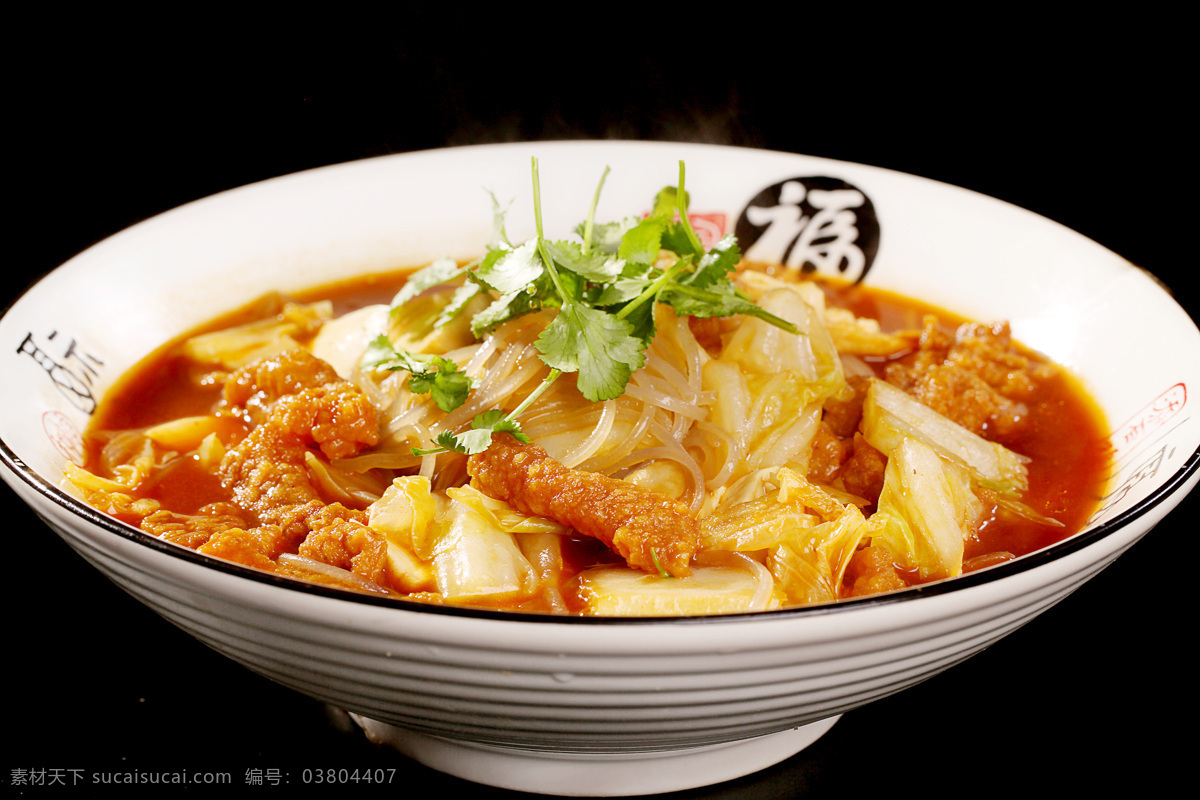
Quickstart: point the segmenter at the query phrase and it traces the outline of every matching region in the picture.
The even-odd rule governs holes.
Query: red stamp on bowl
[[[726,214],[719,212],[709,213],[689,213],[688,218],[699,239],[706,249],[712,249],[725,234],[726,222]]]
[[[85,465],[86,457],[84,450],[82,437],[78,429],[66,415],[58,411],[47,411],[42,418],[43,430],[54,447],[68,460],[81,467]]]
[[[1171,419],[1187,404],[1187,390],[1185,384],[1177,383],[1162,393],[1139,411],[1115,431],[1113,438],[1114,448],[1118,457],[1128,452]]]

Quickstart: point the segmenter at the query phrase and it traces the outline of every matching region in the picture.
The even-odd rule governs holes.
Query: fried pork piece
[[[906,588],[907,585],[898,573],[891,554],[884,546],[870,545],[857,551],[851,561],[844,577],[848,597],[864,596]]]
[[[252,422],[261,422],[269,417],[271,403],[285,396],[298,394],[307,389],[335,382],[340,380],[332,366],[303,349],[292,349],[273,356],[256,360],[229,376],[223,388],[223,400],[229,406],[240,406],[252,413]]]
[[[310,510],[323,504],[305,465],[306,446],[298,436],[268,422],[258,425],[238,446],[227,451],[218,470],[222,484],[230,493],[237,506],[253,516],[260,525],[272,525],[280,530],[280,538],[272,556],[294,549],[307,534],[306,518]]]
[[[202,545],[196,548],[199,552],[229,561],[268,571],[274,571],[276,567],[275,561],[263,552],[265,545],[261,535],[261,529],[249,530],[234,527],[217,532]]]
[[[367,513],[323,502],[305,464],[310,445],[317,445],[329,458],[349,456],[378,441],[376,409],[355,386],[341,380],[329,365],[305,351],[290,351],[255,362],[229,377],[224,389],[225,411],[238,414],[256,424],[248,436],[224,455],[218,471],[221,483],[248,521],[213,532],[199,550],[257,566],[261,557],[272,560],[289,551],[351,571],[378,583],[386,565],[386,541],[366,527]],[[182,525],[175,536],[188,536],[188,528],[205,528],[201,522],[162,519],[161,526]]]
[[[157,537],[168,540],[192,549],[197,549],[206,543],[217,533],[228,529],[249,527],[249,523],[237,507],[227,503],[214,503],[201,508],[196,514],[183,514],[165,509],[161,509],[145,517],[140,524],[141,529]]]
[[[870,445],[861,433],[855,433],[852,442],[852,454],[843,464],[839,474],[847,491],[873,504],[877,503],[882,490],[887,459],[881,452]]]
[[[259,425],[266,422],[316,444],[329,459],[352,457],[363,448],[377,444],[379,439],[376,409],[355,385],[341,379],[330,365],[303,349],[294,349],[254,362],[231,376],[225,384],[223,398],[226,409],[240,411],[252,424]]]
[[[485,452],[470,457],[467,468],[474,485],[484,493],[508,503],[521,512],[550,518],[601,541],[624,558],[630,566],[650,572],[658,572],[658,565],[676,577],[689,576],[691,559],[699,544],[699,525],[684,506],[670,499],[629,483],[602,475],[568,468],[550,457],[543,448],[535,444],[522,445],[506,434],[495,436]]]
[[[386,539],[380,534],[368,528],[363,515],[334,503],[317,510],[310,517],[308,523],[310,532],[299,548],[299,555],[351,571],[376,583],[385,583],[388,563],[388,552]]]
[[[862,417],[864,400],[870,385],[870,378],[862,375],[854,375],[847,378],[848,393],[826,399],[819,428],[813,443],[808,475],[810,480],[830,485],[857,449],[855,439]]]
[[[936,320],[928,318],[922,332],[918,351],[910,366],[895,362],[886,368],[886,379],[923,403],[971,431],[992,440],[1002,440],[1016,431],[1022,423],[1027,411],[1024,401],[1030,397],[1040,383],[1053,374],[1055,367],[1044,359],[1013,341],[1007,322],[989,326],[970,324],[961,326],[952,339],[936,328]]]
[[[872,379],[864,375],[847,376],[847,387],[849,391],[843,395],[827,398],[824,403],[822,421],[836,437],[843,439],[852,437],[859,428],[863,413],[863,407]]]
[[[849,440],[838,438],[829,424],[822,421],[813,442],[808,471],[808,480],[829,485],[837,475],[842,466],[852,453],[852,444]]]
[[[243,414],[256,424],[250,434],[223,457],[219,472],[222,483],[240,508],[256,516],[259,523],[280,526],[288,539],[302,539],[314,508],[324,506],[305,465],[310,443],[318,445],[328,457],[350,456],[378,442],[377,416],[374,407],[356,387],[340,379],[330,366],[306,351],[290,351],[258,361],[231,376],[223,391],[226,410]]]

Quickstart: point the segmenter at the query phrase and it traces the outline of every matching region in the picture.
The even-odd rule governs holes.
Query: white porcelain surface
[[[543,143],[435,151],[352,163],[256,184],[183,207],[110,238],[52,273],[10,308],[1,322],[0,436],[6,481],[83,556],[164,617],[255,671],[372,721],[367,727],[431,765],[477,781],[554,793],[586,774],[588,794],[628,794],[639,770],[662,777],[660,758],[701,759],[707,769],[672,771],[656,792],[721,780],[780,759],[809,742],[791,732],[910,686],[977,652],[1061,599],[1133,544],[1197,484],[1200,455],[1200,421],[1193,412],[1200,380],[1200,331],[1148,276],[1108,250],[1033,214],[953,187],[868,167],[777,153],[679,144]],[[539,158],[546,231],[565,235],[585,214],[601,170],[611,166],[598,217],[641,213],[661,186],[675,183],[683,158],[694,211],[729,229],[759,190],[791,178],[826,176],[844,180],[869,198],[880,226],[879,251],[866,280],[983,319],[1010,318],[1017,336],[1080,373],[1107,413],[1117,457],[1112,489],[1087,532],[1042,553],[946,583],[844,605],[728,618],[665,621],[567,620],[429,608],[301,586],[211,560],[124,528],[56,490],[64,461],[78,457],[78,432],[87,424],[89,401],[158,343],[266,290],[301,288],[363,272],[476,254],[491,234],[491,191],[513,202],[508,233],[515,241],[531,234],[530,160]],[[464,748],[487,753],[488,769],[472,768],[453,756]]]

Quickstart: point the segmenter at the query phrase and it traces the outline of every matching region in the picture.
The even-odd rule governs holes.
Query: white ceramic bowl
[[[1200,385],[1200,335],[1191,319],[1143,272],[1098,245],[1036,215],[954,187],[870,167],[779,153],[696,145],[586,142],[473,147],[371,159],[267,181],[190,204],[111,237],[54,271],[18,300],[1,320],[0,452],[5,480],[68,543],[120,586],[199,639],[261,674],[355,714],[369,734],[438,769],[486,784],[556,794],[646,794],[705,785],[761,769],[807,746],[848,710],[912,685],[979,651],[1060,600],[1118,556],[1167,514],[1200,479],[1200,424],[1191,395]],[[79,439],[96,397],[154,346],[265,291],[299,289],[360,273],[478,254],[491,232],[491,191],[513,203],[508,234],[517,241],[532,233],[530,158],[539,158],[546,232],[562,236],[584,216],[603,167],[611,167],[598,218],[640,213],[686,161],[692,211],[703,215],[713,232],[734,230],[749,205],[760,205],[756,255],[784,259],[802,195],[809,218],[828,221],[835,247],[809,254],[868,281],[982,319],[1009,319],[1017,337],[1078,372],[1103,407],[1111,425],[1117,465],[1110,492],[1085,532],[1047,550],[955,580],[833,606],[719,618],[663,620],[567,619],[429,607],[300,585],[208,558],[129,529],[73,500],[57,488],[65,461],[79,458]],[[1169,358],[1151,344],[1173,342]]]

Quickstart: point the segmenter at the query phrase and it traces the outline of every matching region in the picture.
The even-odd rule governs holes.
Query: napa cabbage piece
[[[405,586],[422,586],[421,591],[435,591],[447,600],[502,596],[519,597],[534,594],[544,578],[562,566],[556,545],[538,536],[560,536],[569,530],[555,521],[523,514],[469,486],[448,489],[444,495],[434,492],[427,476],[398,476],[368,511],[370,528],[384,535],[389,544],[390,570],[402,576]],[[525,553],[537,553],[535,567]]]
[[[859,544],[867,533],[867,524],[862,512],[856,506],[847,504],[836,518],[811,526],[793,531],[791,535],[770,549],[766,564],[789,603],[805,605],[837,601],[845,572]]]
[[[883,357],[902,352],[912,347],[914,339],[897,334],[883,332],[877,320],[855,316],[849,309],[835,308],[826,308],[824,315],[825,324],[841,356],[868,356]]]
[[[819,523],[819,518],[807,511],[803,502],[796,498],[781,503],[776,492],[736,504],[702,519],[700,525],[701,546],[706,550],[735,551],[747,552],[765,550],[775,546],[799,529],[810,528]]]
[[[209,473],[215,474],[226,452],[226,447],[215,432],[206,436],[200,443],[195,452],[195,456],[199,465]]]
[[[330,364],[343,380],[353,380],[358,370],[359,364],[371,341],[388,330],[390,317],[390,308],[383,304],[373,304],[344,314],[326,323],[314,338],[311,348],[314,355]]]
[[[735,451],[730,458],[741,463],[734,475],[758,469],[792,464],[805,472],[810,445],[818,429],[823,401],[846,390],[845,376],[834,344],[822,321],[823,296],[783,284],[762,294],[758,304],[771,314],[793,323],[802,335],[796,335],[757,318],[746,318],[724,346],[721,356],[703,366],[703,389],[713,398],[710,409],[712,423],[729,433]]]
[[[122,479],[111,480],[97,476],[69,461],[64,466],[64,479],[62,487],[67,493],[80,499],[104,513],[115,515],[127,514],[135,517],[142,518],[160,509],[159,501],[149,498],[133,498],[132,493],[132,485]]]
[[[883,381],[871,380],[863,408],[862,431],[868,443],[889,457],[907,440],[916,440],[931,448],[938,455],[965,470],[982,486],[1003,494],[1017,496],[1028,488],[1027,458],[971,432],[913,398],[902,390]]]
[[[479,513],[489,518],[489,524],[493,524],[508,533],[545,534],[567,535],[572,531],[569,527],[551,519],[535,515],[527,515],[515,509],[505,501],[490,497],[471,485],[446,489],[446,495],[452,500],[469,506]]]
[[[737,504],[760,497],[777,486],[774,482],[778,470],[774,468],[762,468],[745,474],[714,491],[712,500],[714,508],[717,512],[723,511]]]
[[[331,463],[325,461],[312,452],[305,452],[305,460],[310,477],[328,499],[354,508],[365,508],[380,499],[387,487],[383,480],[370,471],[347,470],[342,468],[335,462]]]
[[[779,504],[799,504],[816,518],[816,524],[795,528],[767,551],[766,565],[774,577],[778,588],[791,603],[812,604],[836,600],[847,568],[866,532],[865,518],[859,507],[810,482],[798,472],[788,469],[779,469],[773,480],[778,487],[776,497]]]
[[[758,271],[749,270],[739,273],[739,281],[764,309],[796,325],[799,332],[798,338],[811,354],[814,386],[820,400],[845,392],[845,376],[837,341],[828,320],[830,313],[837,310],[827,308],[824,291],[814,282],[785,281]],[[804,305],[796,305],[797,298]]]
[[[721,359],[740,365],[747,372],[758,374],[774,374],[787,371],[799,373],[805,380],[814,381],[817,377],[817,360],[807,336],[798,336],[758,319],[748,318],[743,321],[725,345]],[[814,311],[798,293],[782,288],[768,293],[759,300],[761,307],[794,324],[806,335],[814,324]]]
[[[429,591],[436,590],[436,577],[428,562],[431,548],[425,538],[439,510],[439,501],[433,493],[429,479],[421,476],[396,477],[380,498],[368,508],[368,527],[384,536],[387,542],[389,576],[394,585],[406,592]],[[418,546],[427,554],[424,558],[416,554]]]
[[[328,300],[310,304],[285,303],[280,314],[268,319],[190,337],[183,343],[182,352],[198,364],[213,366],[232,371],[244,367],[256,359],[272,356],[302,346],[298,340],[315,332],[333,317],[333,305]]]
[[[736,554],[725,554],[724,563],[713,563],[694,567],[690,575],[684,578],[655,575],[625,567],[596,567],[580,573],[578,594],[588,614],[615,616],[683,616],[740,613],[780,608],[780,600],[773,590],[771,576],[761,564],[754,559]]]
[[[100,469],[110,474],[115,482],[131,489],[149,479],[161,463],[159,450],[151,439],[147,438],[140,429],[106,432],[107,439],[100,452]]]
[[[456,300],[458,288],[451,285],[442,285],[428,290],[410,299],[399,301],[404,289],[390,307],[390,322],[387,334],[395,349],[413,353],[444,354],[475,342],[476,338],[471,328],[470,320],[473,315],[487,306],[489,301],[485,295],[477,295],[466,301],[463,311],[447,318],[446,312]]]
[[[845,572],[867,530],[864,515],[857,505],[843,501],[824,489],[809,482],[793,469],[781,468],[776,470],[761,470],[740,481],[746,488],[735,488],[737,498],[756,487],[765,493],[736,503],[720,505],[715,513],[701,521],[701,543],[706,554],[715,551],[737,551],[759,558],[772,576],[777,591],[792,605],[837,601]]]
[[[563,576],[564,564],[562,545],[563,537],[557,533],[543,532],[519,532],[513,534],[522,552],[535,571],[542,590],[543,597],[553,613],[570,613],[560,588]]]
[[[494,517],[467,503],[452,500],[447,504],[445,513],[434,526],[437,532],[432,551],[432,562],[438,590],[447,601],[484,597],[518,597],[532,595],[538,586],[538,574],[523,554],[512,534],[502,529]]]
[[[148,428],[143,432],[147,438],[164,447],[183,452],[195,450],[205,438],[218,432],[221,423],[215,415],[197,415],[178,418]]]
[[[966,538],[974,532],[984,513],[984,506],[973,492],[971,476],[967,470],[944,458],[933,448],[916,438],[904,440],[889,452],[883,487],[876,510],[870,521],[872,543],[884,544],[904,568],[917,571],[924,581],[961,575]]]
[[[842,367],[835,344],[824,324],[824,296],[819,289],[809,284],[780,284],[757,299],[759,306],[773,315],[793,324],[800,331],[798,335],[758,318],[746,318],[725,345],[721,358],[737,364],[751,374],[776,374],[782,372],[796,372],[807,382],[805,403],[820,401],[843,390],[845,385]]]
[[[69,461],[64,464],[64,474],[67,479],[76,489],[91,494],[122,493],[130,492],[134,486],[120,476],[115,479],[107,479],[94,474]]]
[[[432,491],[430,479],[423,476],[397,476],[380,498],[369,507],[368,514],[368,526],[384,535],[389,541],[417,553],[424,559],[428,559],[431,549],[425,538],[425,533],[439,512],[439,501]]]

